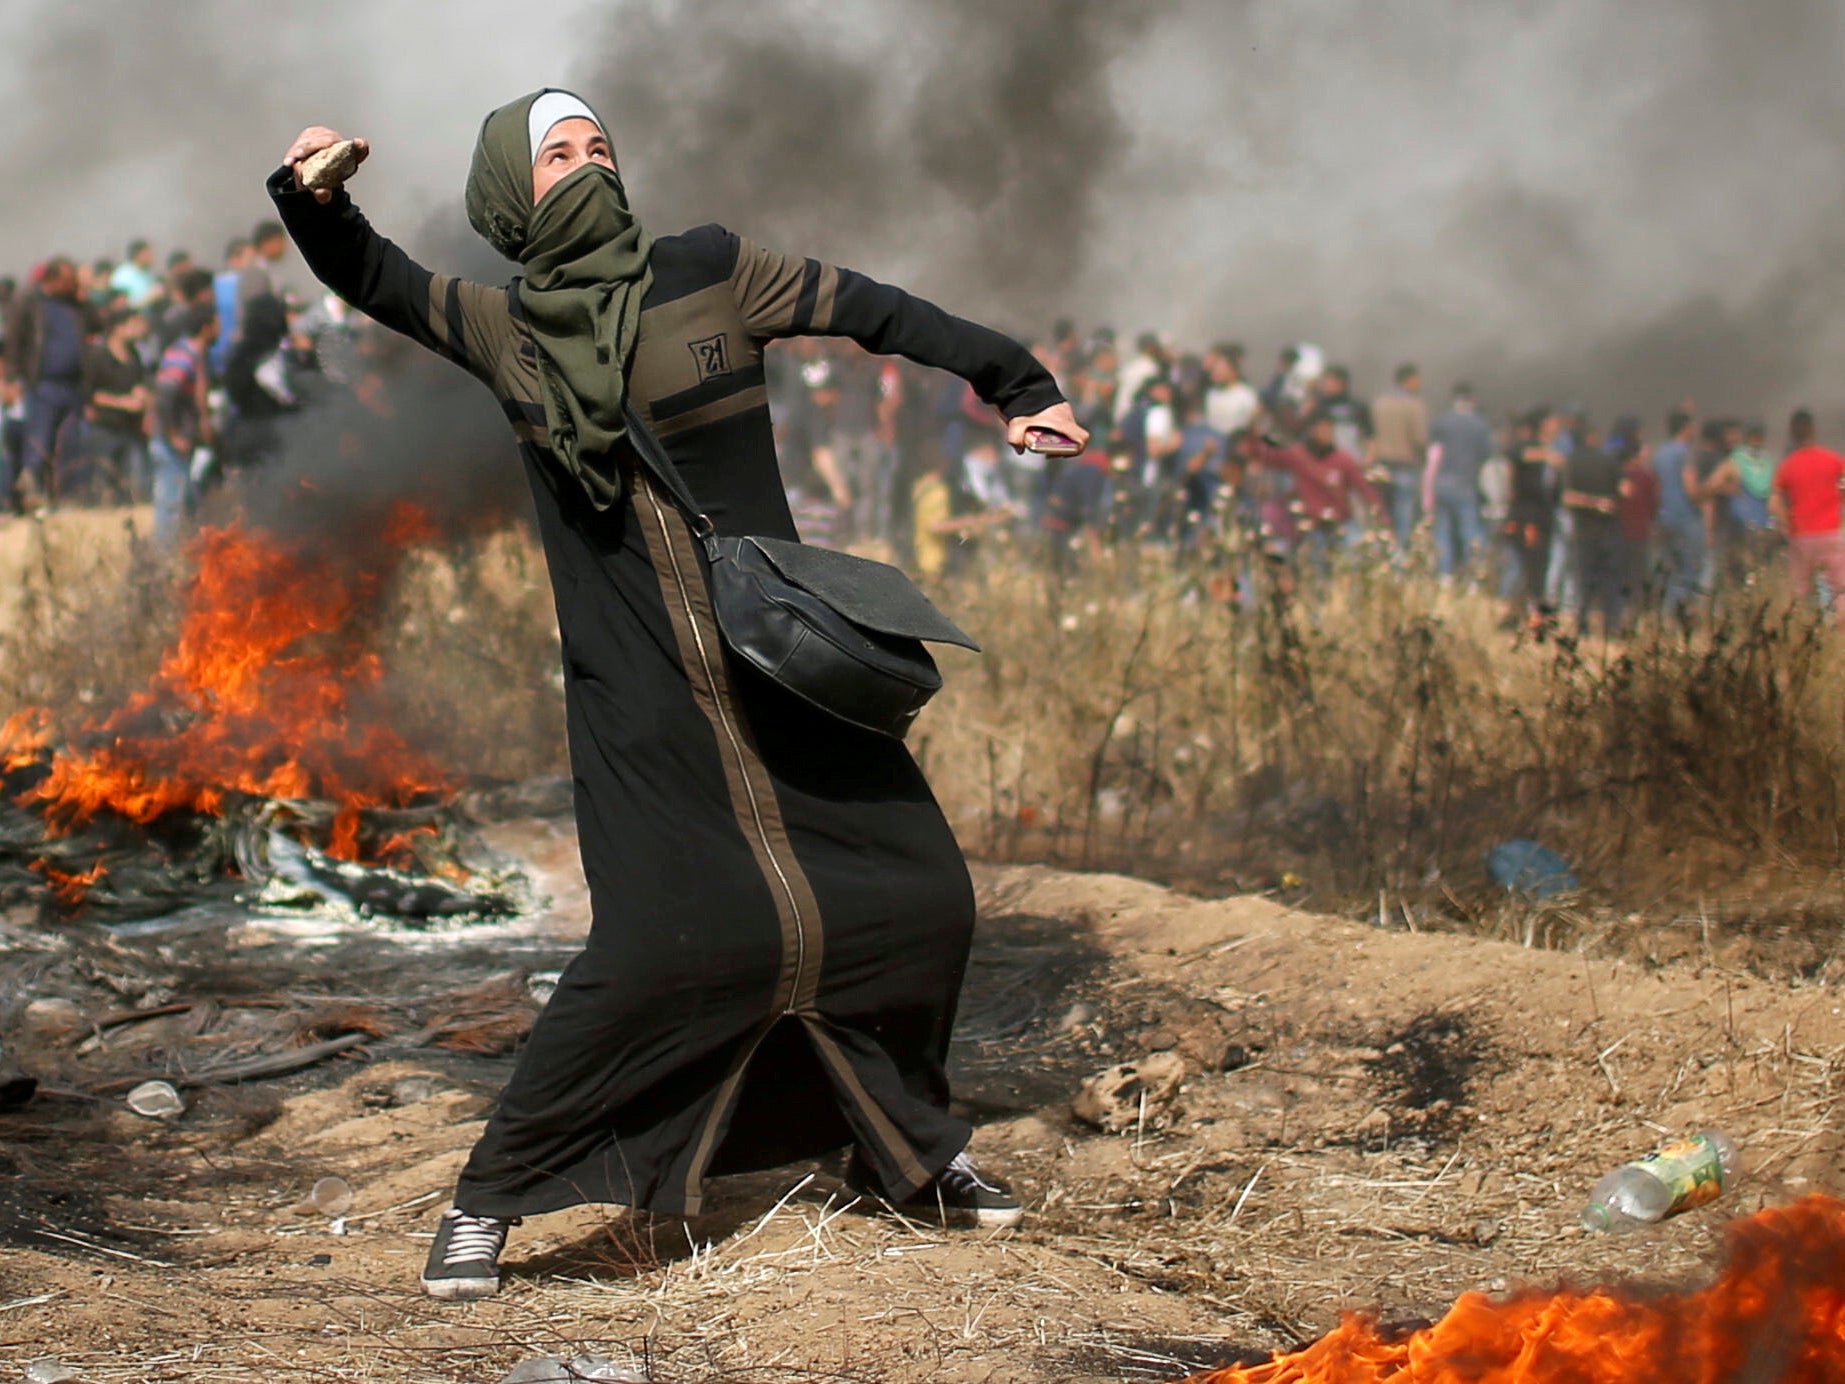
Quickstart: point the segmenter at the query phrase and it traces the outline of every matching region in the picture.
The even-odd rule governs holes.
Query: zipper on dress
[[[724,699],[719,693],[716,673],[694,609],[689,599],[685,577],[673,545],[666,516],[649,481],[643,486],[662,532],[667,558],[671,566],[679,596],[707,682],[711,686],[720,726],[735,752],[742,771],[743,786],[759,840],[781,886],[795,925],[796,959],[794,977],[784,1014],[791,1015],[797,1012],[795,1005],[802,988],[806,958],[805,926],[798,900],[778,857],[763,820],[759,801],[748,765],[748,757],[728,714]]]

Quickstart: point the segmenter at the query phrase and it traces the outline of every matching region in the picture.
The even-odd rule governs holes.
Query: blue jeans
[[[1702,522],[1694,521],[1662,525],[1658,532],[1658,554],[1663,586],[1662,613],[1666,616],[1683,620],[1702,591],[1705,576],[1706,546]]]
[[[81,419],[83,392],[78,384],[56,381],[43,381],[27,390],[25,402],[25,425],[23,449],[23,472],[32,478],[42,493],[48,496],[55,493],[58,477],[57,466],[71,446]]]
[[[150,469],[147,440],[140,434],[116,430],[93,424],[86,431],[86,451],[97,473],[95,479],[113,493],[112,498],[123,501],[138,501],[149,497]]]
[[[890,541],[893,534],[894,495],[897,457],[872,433],[839,436],[835,442],[835,455],[852,493],[853,506],[851,532],[852,541]]]
[[[163,546],[172,546],[177,542],[182,522],[192,511],[192,493],[189,450],[182,452],[173,448],[165,437],[158,436],[150,440],[148,449],[153,461],[153,494],[155,538]]]
[[[1390,479],[1390,507],[1394,532],[1399,549],[1407,549],[1412,535],[1421,515],[1421,472],[1417,467],[1390,465],[1389,469]]]
[[[1572,555],[1576,518],[1575,510],[1560,506],[1556,514],[1544,591],[1545,603],[1555,609],[1577,608],[1580,598],[1577,577],[1577,566]]]
[[[22,417],[8,416],[0,420],[0,516],[11,511],[16,502],[15,486],[23,468],[23,448],[24,426]]]
[[[1479,502],[1470,492],[1445,494],[1438,489],[1435,494],[1434,526],[1438,557],[1438,572],[1444,576],[1451,576],[1466,567],[1485,540]]]

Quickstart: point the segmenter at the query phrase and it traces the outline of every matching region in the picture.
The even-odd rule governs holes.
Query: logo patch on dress
[[[694,356],[700,383],[732,372],[729,356],[727,334],[719,334],[689,343],[689,348]]]

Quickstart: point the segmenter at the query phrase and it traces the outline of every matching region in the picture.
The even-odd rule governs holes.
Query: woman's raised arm
[[[308,157],[345,138],[329,127],[315,126],[301,131],[267,184],[279,216],[316,278],[353,307],[489,381],[512,333],[506,291],[431,272],[373,229],[344,188],[309,190],[301,183],[299,168]],[[360,163],[370,154],[368,143],[355,140]]]

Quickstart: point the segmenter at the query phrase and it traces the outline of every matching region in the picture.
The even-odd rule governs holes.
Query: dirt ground
[[[590,1208],[533,1221],[514,1234],[507,1291],[484,1304],[436,1305],[415,1286],[428,1232],[506,1064],[374,1045],[303,1075],[207,1093],[173,1126],[140,1119],[110,1100],[76,1099],[88,1059],[73,1048],[9,1044],[9,1054],[55,1088],[1,1119],[0,1374],[54,1356],[93,1381],[315,1380],[494,1381],[523,1357],[597,1351],[657,1380],[1078,1381],[1180,1379],[1199,1367],[1297,1348],[1358,1307],[1404,1322],[1437,1317],[1462,1290],[1611,1277],[1687,1283],[1706,1273],[1724,1220],[1814,1190],[1845,1191],[1836,1108],[1845,1061],[1845,1016],[1829,984],[1767,981],[1694,937],[1684,960],[1654,967],[1309,917],[1259,897],[1203,902],[1133,880],[1021,867],[977,870],[983,921],[955,1050],[956,1078],[984,1161],[1013,1179],[1032,1213],[1018,1232],[952,1234],[847,1207],[832,1165],[725,1183],[714,1212],[687,1225]],[[1716,1204],[1634,1237],[1586,1237],[1575,1216],[1595,1176],[1676,1132],[1716,1126],[1745,1143],[1750,1173]],[[1184,1082],[1168,1105],[1155,1089],[1118,1134],[1074,1120],[1069,1100],[1090,1072],[1159,1053],[1177,1056]],[[360,994],[368,973],[307,952],[300,986]],[[298,1204],[318,1177],[347,1178],[357,1199],[340,1225]],[[534,969],[571,939],[559,934],[512,959]],[[252,985],[270,954],[245,934]],[[488,941],[480,964],[507,958]]]

